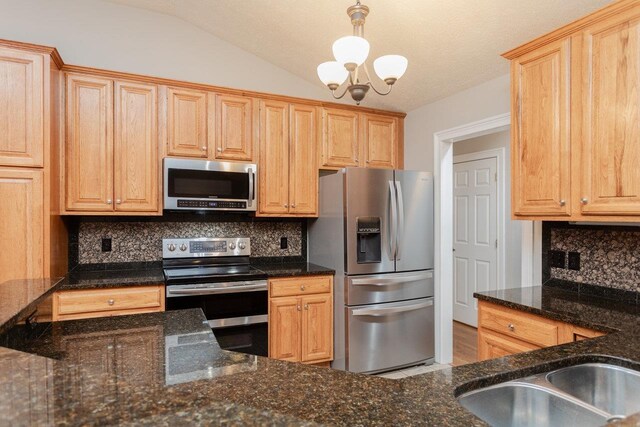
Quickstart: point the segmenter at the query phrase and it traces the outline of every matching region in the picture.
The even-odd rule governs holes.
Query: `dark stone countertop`
[[[609,362],[640,370],[640,318],[637,307],[598,299],[547,287],[535,287],[478,294],[478,298],[560,320],[611,332],[606,336],[396,380],[350,373],[222,351],[218,346],[200,310],[191,310],[53,323],[32,330],[33,339],[14,342],[13,347],[26,353],[0,348],[0,411],[19,423],[29,420],[44,420],[53,425],[157,425],[180,424],[279,425],[437,425],[464,426],[485,424],[457,404],[456,396],[469,390],[574,364],[588,362]],[[35,389],[43,391],[32,398],[20,398]]]
[[[62,278],[46,279],[35,279],[13,280],[7,281],[0,284],[0,335],[12,328],[16,322],[21,320],[30,315],[37,307],[42,302],[55,290],[59,287],[63,280]]]

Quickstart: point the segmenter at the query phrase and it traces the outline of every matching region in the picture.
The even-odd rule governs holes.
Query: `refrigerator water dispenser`
[[[370,263],[381,263],[381,221],[380,217],[356,217],[357,249],[357,264]]]

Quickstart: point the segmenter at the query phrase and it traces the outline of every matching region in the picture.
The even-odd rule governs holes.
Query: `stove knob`
[[[180,245],[180,250],[182,251],[186,251],[187,249],[187,247],[184,243]]]
[[[244,250],[246,248],[246,244],[244,242],[240,242],[238,245],[238,247],[242,250]]]
[[[169,251],[173,252],[174,250],[175,252],[176,246],[175,244],[174,244],[169,244],[168,247]]]
[[[235,250],[236,246],[236,244],[232,242],[230,244],[229,242],[229,247],[231,250]]]

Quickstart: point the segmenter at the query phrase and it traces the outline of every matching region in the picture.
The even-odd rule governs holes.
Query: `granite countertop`
[[[14,326],[17,321],[23,319],[36,309],[38,305],[48,297],[52,292],[58,288],[63,279],[61,278],[47,279],[36,279],[14,280],[7,281],[0,284],[0,334],[2,334]]]
[[[16,350],[0,349],[0,411],[19,423],[28,420],[47,420],[42,424],[67,425],[93,424],[110,425],[202,424],[275,425],[485,425],[459,405],[455,396],[469,390],[578,363],[606,361],[640,370],[640,317],[636,306],[601,300],[549,287],[535,287],[478,294],[477,298],[592,328],[610,331],[606,336],[396,380],[356,374],[220,350],[200,310],[190,310],[63,322],[41,325],[31,329],[32,338],[11,344]],[[24,397],[35,387],[43,391],[30,399]]]

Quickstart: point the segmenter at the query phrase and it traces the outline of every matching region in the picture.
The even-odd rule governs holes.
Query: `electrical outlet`
[[[102,238],[101,247],[102,245],[102,252],[110,252],[112,249],[112,240],[109,236],[109,238]]]
[[[288,238],[286,237],[281,237],[280,242],[280,249],[287,249],[288,247]]]
[[[562,268],[562,269],[566,268],[565,264],[566,256],[566,252],[563,251],[551,250],[549,252],[549,258],[550,266],[553,267],[558,268]]]
[[[580,270],[580,253],[578,252],[569,252],[568,255],[568,268],[571,270],[576,270],[576,271]]]

